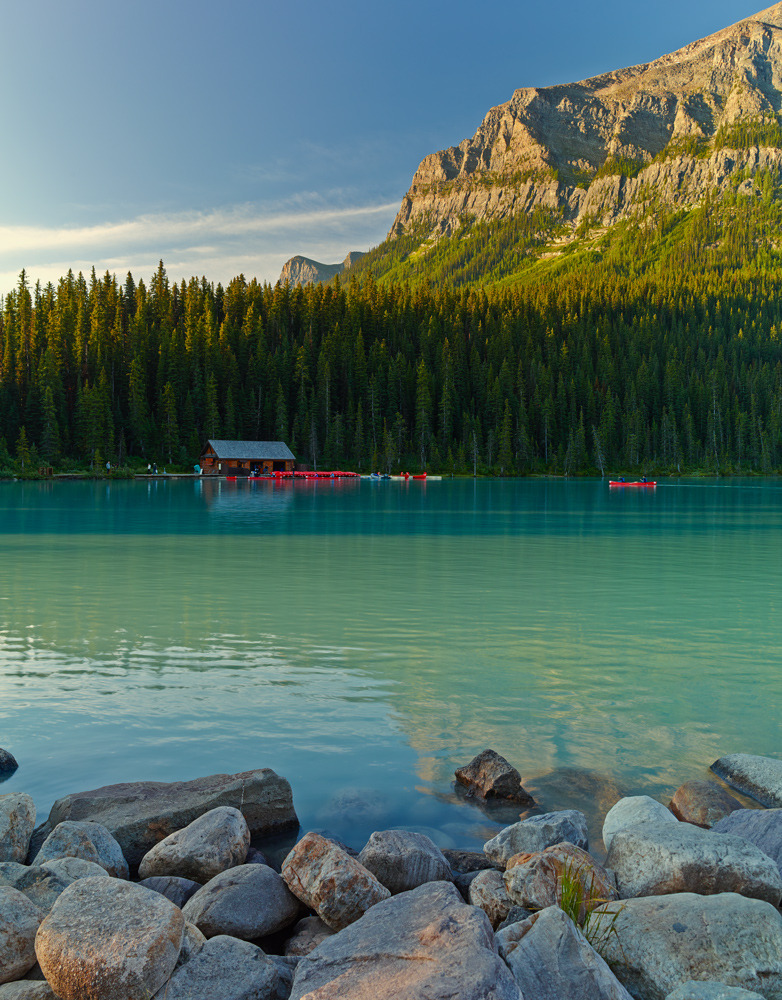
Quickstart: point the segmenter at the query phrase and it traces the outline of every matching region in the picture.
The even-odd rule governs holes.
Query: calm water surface
[[[517,814],[486,815],[453,793],[452,770],[489,745],[516,764],[543,807],[584,806],[594,820],[611,788],[663,798],[722,754],[740,751],[782,757],[779,711],[782,634],[782,484],[777,480],[680,481],[649,491],[611,491],[601,481],[456,482],[237,483],[196,481],[106,483],[0,484],[0,745],[14,752],[21,765],[1,791],[28,790],[42,815],[60,794],[136,778],[171,780],[269,765],[290,780],[302,826],[328,829],[360,847],[367,832],[400,824],[434,829],[443,845],[474,847]],[[606,782],[582,786],[571,769],[601,774]]]

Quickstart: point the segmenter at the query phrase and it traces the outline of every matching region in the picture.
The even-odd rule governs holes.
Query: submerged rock
[[[503,799],[527,806],[534,804],[534,800],[522,786],[520,773],[503,757],[491,749],[486,749],[465,766],[456,770],[455,775],[457,782],[466,787],[469,793],[484,799]]]
[[[711,770],[733,788],[769,808],[782,807],[782,760],[747,754],[732,754],[720,758],[711,765]]]
[[[742,808],[741,803],[720,786],[713,782],[698,780],[693,780],[682,785],[675,793],[671,801],[670,810],[677,819],[708,829],[735,810]]]
[[[18,768],[18,763],[12,754],[8,751],[0,748],[0,774],[9,774]]]

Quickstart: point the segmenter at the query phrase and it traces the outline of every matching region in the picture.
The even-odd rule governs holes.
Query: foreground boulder
[[[536,816],[504,828],[493,838],[484,844],[484,851],[489,860],[503,865],[514,855],[520,853],[536,853],[556,844],[567,841],[588,851],[588,837],[586,817],[578,810],[565,810]]]
[[[741,803],[720,786],[713,782],[698,780],[694,780],[685,783],[676,791],[671,801],[670,810],[678,820],[709,829],[720,820],[735,810],[742,808]]]
[[[45,977],[61,1000],[149,1000],[172,975],[182,946],[185,922],[180,910],[161,895],[133,884],[106,876],[76,881],[64,891],[38,930],[35,946],[37,958]]]
[[[195,924],[208,939],[223,934],[246,940],[252,940],[272,934],[292,924],[300,914],[302,904],[290,891],[280,875],[268,866],[257,864],[237,866],[217,875],[193,895],[183,908],[185,918]]]
[[[99,865],[111,876],[126,879],[130,876],[128,866],[119,844],[107,829],[100,823],[89,821],[64,821],[58,825],[46,839],[35,859],[36,864],[65,857],[78,858]]]
[[[37,981],[21,980],[0,986],[0,1000],[57,1000],[56,996],[46,981]]]
[[[709,896],[685,893],[665,896],[637,898],[608,904],[594,912],[606,913],[611,921],[611,932],[605,935],[602,952],[619,980],[637,1000],[663,1000],[676,988],[694,979],[719,982],[759,992],[769,1000],[782,999],[782,915],[768,903],[731,893]]]
[[[585,851],[569,843],[561,843],[531,856],[507,869],[503,877],[510,899],[517,905],[533,910],[539,910],[561,904],[564,890],[566,894],[576,894],[580,902],[579,920],[583,921],[587,912],[604,903],[618,898],[614,878]]]
[[[26,859],[32,834],[34,829],[36,811],[32,797],[25,793],[0,794],[0,862],[10,862],[23,863]]]
[[[755,809],[741,809],[730,814],[713,826],[713,831],[739,836],[753,844],[775,861],[782,875],[782,809],[759,810]]]
[[[489,921],[481,910],[464,903],[453,885],[445,883],[430,883],[379,903],[348,928],[321,943],[317,950],[300,960],[294,979],[291,1000],[301,1000],[305,997],[338,998],[342,1000],[374,1000],[396,998],[407,1000],[521,1000],[521,995],[508,969],[499,956]]]
[[[431,881],[451,881],[453,877],[449,863],[441,851],[430,838],[423,834],[407,831],[390,830],[373,832],[357,859],[368,870],[393,894],[409,890]]]
[[[623,898],[685,892],[695,892],[706,895],[732,892],[769,902],[777,906],[782,898],[782,879],[775,863],[759,849],[741,837],[704,830],[685,823],[638,826],[620,831],[614,836],[605,865],[615,873],[619,895]]]
[[[232,807],[218,807],[200,816],[186,827],[171,834],[153,847],[140,861],[138,873],[141,880],[155,876],[173,875],[203,884],[225,870],[244,863],[250,844],[250,832],[242,812]]]
[[[209,810],[222,806],[231,806],[241,811],[253,836],[270,836],[297,829],[298,821],[293,805],[290,783],[270,769],[258,769],[230,775],[220,774],[184,782],[136,782],[117,784],[66,796],[56,801],[45,824],[36,831],[31,850],[32,854],[58,823],[68,820],[93,820],[104,825],[119,843],[130,866],[135,869],[149,849],[170,834],[185,827]]]
[[[747,754],[732,754],[719,759],[711,765],[711,770],[733,788],[757,801],[762,805],[769,808],[782,807],[782,760]]]
[[[332,929],[339,931],[353,923],[369,909],[391,895],[389,890],[379,882],[371,872],[331,841],[315,833],[307,833],[294,847],[284,861],[281,874],[292,893],[316,913]]]
[[[511,970],[525,1000],[632,1000],[629,994],[570,918],[556,905],[535,914],[525,921],[511,925],[497,935],[500,952]]]
[[[281,995],[281,973],[278,965],[257,946],[228,936],[219,936],[208,941],[197,954],[178,969],[156,996],[154,1000],[277,1000]]]
[[[44,916],[43,912],[24,895],[16,889],[5,886],[0,888],[0,983],[5,983],[22,978],[35,964],[36,958],[34,945],[37,930]]]
[[[501,799],[527,806],[534,805],[534,799],[522,787],[520,774],[504,757],[490,749],[486,749],[467,765],[454,771],[457,782],[468,789],[468,794],[484,799]]]
[[[609,851],[614,835],[619,831],[638,825],[667,823],[671,824],[679,822],[664,805],[648,796],[628,796],[621,799],[609,810],[605,817],[602,833],[605,850]]]

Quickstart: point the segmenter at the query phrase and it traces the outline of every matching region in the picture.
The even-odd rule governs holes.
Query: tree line
[[[0,308],[0,469],[138,462],[191,465],[208,438],[284,440],[301,463],[314,467],[520,474],[539,472],[571,474],[613,470],[771,472],[782,468],[782,270],[775,241],[781,214],[773,189],[768,197],[733,198],[686,213],[661,213],[642,224],[623,227],[510,284],[456,286],[448,281],[383,282],[366,272],[348,282],[294,288],[235,277],[225,288],[203,278],[171,283],[162,262],[149,281],[69,273],[56,284],[31,286],[24,271]]]

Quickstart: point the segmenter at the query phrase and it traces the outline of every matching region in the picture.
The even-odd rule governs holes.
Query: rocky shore
[[[715,1000],[782,999],[782,761],[736,753],[711,765],[718,781],[688,781],[672,793],[669,806],[643,795],[619,798],[605,813],[601,834],[608,853],[602,865],[590,851],[586,817],[576,808],[530,815],[506,827],[477,851],[442,850],[425,834],[408,830],[377,830],[359,850],[318,831],[300,832],[289,783],[268,768],[169,784],[138,781],[61,797],[37,829],[34,801],[25,793],[0,794],[0,1000],[408,1000]],[[534,803],[513,766],[489,749],[455,774],[464,794],[483,804],[496,799],[527,810]],[[302,834],[280,863],[273,849],[273,838]],[[725,786],[758,803],[747,809]]]

